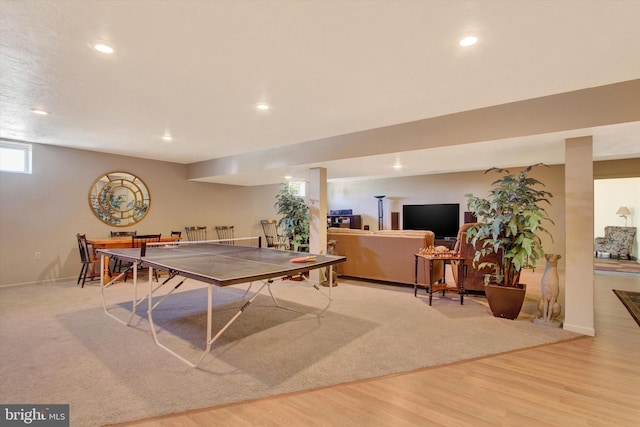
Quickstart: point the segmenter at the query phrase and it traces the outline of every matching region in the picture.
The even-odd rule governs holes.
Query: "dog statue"
[[[559,292],[559,278],[557,270],[557,263],[561,256],[557,254],[546,254],[545,257],[547,261],[545,269],[541,281],[541,286],[542,296],[538,303],[539,316],[538,319],[545,322],[554,322],[554,319],[561,313],[561,307],[557,300]]]

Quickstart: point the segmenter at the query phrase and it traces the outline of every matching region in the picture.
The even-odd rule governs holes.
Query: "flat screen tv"
[[[408,230],[428,230],[433,231],[437,239],[456,238],[459,228],[460,208],[459,204],[422,204],[420,205],[403,205],[403,229]]]

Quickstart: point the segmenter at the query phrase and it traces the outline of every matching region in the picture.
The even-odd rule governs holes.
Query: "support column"
[[[564,329],[591,336],[595,336],[594,319],[594,248],[594,197],[593,174],[593,141],[591,136],[571,138],[565,140],[565,224],[566,228],[565,239],[566,256],[565,289],[565,312]]]
[[[326,168],[312,168],[310,171],[310,181],[308,197],[310,217],[310,239],[309,244],[310,253],[323,254],[327,254],[327,172]],[[311,272],[311,280],[318,280],[320,270],[316,269]]]

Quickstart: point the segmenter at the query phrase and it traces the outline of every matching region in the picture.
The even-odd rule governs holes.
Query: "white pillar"
[[[593,147],[592,136],[572,138],[565,140],[565,222],[566,226],[565,243],[566,252],[565,293],[565,312],[564,329],[591,336],[595,336],[594,321],[594,260],[594,224]]]
[[[326,168],[311,168],[309,173],[310,179],[309,191],[307,199],[309,204],[310,216],[310,232],[309,249],[310,253],[322,254],[326,254],[327,248],[327,173]],[[319,276],[319,270],[315,270],[311,272],[312,274],[311,279],[318,280]]]

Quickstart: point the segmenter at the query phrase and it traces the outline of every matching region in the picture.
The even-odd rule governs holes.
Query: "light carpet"
[[[577,337],[574,333],[533,324],[530,320],[535,313],[535,300],[528,297],[521,317],[516,321],[494,318],[489,314],[485,298],[468,296],[461,307],[456,294],[434,298],[431,308],[423,289],[415,299],[412,287],[391,286],[342,279],[340,285],[332,289],[333,305],[320,317],[276,308],[265,290],[225,333],[204,359],[200,369],[191,368],[154,344],[146,316],[146,302],[141,305],[132,327],[122,325],[102,312],[99,285],[92,283],[81,289],[72,282],[0,288],[0,402],[5,403],[69,403],[71,426],[89,427],[144,418],[397,373]],[[196,282],[188,283],[153,313],[160,328],[159,338],[163,343],[192,360],[196,359],[204,347],[206,316],[206,287]],[[326,301],[316,290],[301,282],[275,282],[273,288],[281,303],[305,311],[321,309]],[[242,304],[240,300],[246,286],[214,288],[216,308],[215,323],[218,327],[233,315]],[[107,289],[106,295],[113,313],[125,319],[131,292],[130,283]]]

